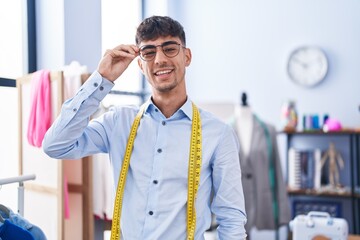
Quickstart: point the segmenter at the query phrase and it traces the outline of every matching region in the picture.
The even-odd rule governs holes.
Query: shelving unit
[[[343,169],[340,170],[340,182],[344,187],[337,191],[333,190],[327,190],[323,186],[319,189],[305,188],[296,189],[288,188],[288,192],[291,206],[293,218],[300,212],[305,214],[307,210],[312,211],[314,207],[321,211],[331,211],[332,216],[344,218],[348,221],[350,234],[360,234],[360,222],[359,218],[360,212],[360,171],[359,167],[360,157],[360,132],[347,130],[336,132],[310,131],[298,132],[288,131],[280,132],[281,135],[285,135],[286,139],[286,144],[285,148],[287,152],[286,167],[286,182],[289,183],[289,159],[288,152],[291,147],[301,151],[319,149],[323,152],[328,149],[330,141],[334,143],[337,150],[343,158],[345,164]],[[345,188],[348,190],[343,190]]]

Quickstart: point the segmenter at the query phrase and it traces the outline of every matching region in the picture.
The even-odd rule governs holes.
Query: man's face
[[[144,41],[139,44],[140,54],[144,53],[144,56],[154,55],[152,60],[144,60],[141,58],[138,59],[138,63],[143,73],[146,77],[154,90],[159,93],[169,93],[178,90],[185,90],[185,68],[191,63],[191,53],[190,49],[184,48],[179,37],[161,37],[155,40]],[[176,50],[176,46],[180,49],[176,56],[172,56]],[[171,47],[175,45],[175,48]]]

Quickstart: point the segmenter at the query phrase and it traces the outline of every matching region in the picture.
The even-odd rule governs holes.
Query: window
[[[120,44],[128,44],[135,43],[135,37],[136,29],[141,19],[141,1],[129,1],[107,0],[102,0],[102,52],[104,53],[107,49],[111,49]],[[124,73],[115,83],[113,90],[132,92],[140,92],[143,90],[141,74],[137,65],[137,61],[133,61]],[[117,105],[122,103],[131,104],[141,104],[141,99],[136,96],[108,94],[103,102],[105,106],[116,104]]]
[[[0,77],[9,78],[15,78],[23,75],[27,70],[27,43],[26,6],[25,1],[18,1],[7,0],[3,1],[0,1],[0,28],[1,32],[0,45]]]

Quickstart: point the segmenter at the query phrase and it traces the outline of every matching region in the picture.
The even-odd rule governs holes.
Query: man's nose
[[[163,51],[161,46],[157,46],[156,49],[156,53],[154,61],[156,63],[161,63],[167,60],[168,57],[165,55]]]

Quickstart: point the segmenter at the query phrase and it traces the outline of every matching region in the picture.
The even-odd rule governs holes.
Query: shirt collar
[[[171,117],[172,118],[179,118],[185,115],[185,116],[189,118],[189,120],[192,120],[192,102],[188,97],[186,101]],[[150,113],[153,109],[157,109],[157,106],[155,105],[150,97],[144,104],[146,113]]]

